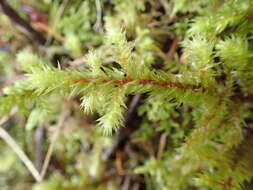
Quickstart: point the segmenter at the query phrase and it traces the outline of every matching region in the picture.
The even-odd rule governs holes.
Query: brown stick
[[[42,45],[43,44],[46,42],[46,39],[38,32],[32,28],[28,22],[19,16],[16,12],[6,1],[7,0],[0,0],[0,7],[1,7],[3,12],[14,22],[23,28],[29,33],[31,34],[31,38],[36,41],[40,44]],[[30,37],[29,35],[28,37]]]
[[[47,25],[43,23],[39,22],[32,22],[32,26],[37,29],[43,31],[47,33],[53,37],[57,40],[61,42],[62,43],[66,42],[65,41],[65,38],[61,35],[57,33],[57,32],[52,29]]]
[[[157,159],[160,160],[162,158],[163,154],[164,151],[166,146],[166,142],[167,134],[165,133],[163,133],[160,137],[159,147],[157,155]]]
[[[38,171],[41,172],[42,166],[43,165],[44,153],[43,149],[45,138],[44,140],[45,133],[44,135],[45,131],[43,127],[43,125],[42,127],[41,125],[36,128],[35,137],[35,165]]]
[[[169,51],[168,50],[167,57],[170,61],[171,60],[175,54],[178,48],[179,44],[178,45],[179,41],[179,38],[176,38],[172,43],[172,44]]]

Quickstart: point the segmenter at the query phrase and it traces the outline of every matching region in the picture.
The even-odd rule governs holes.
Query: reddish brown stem
[[[134,81],[138,83],[138,84],[147,85],[153,85],[165,87],[175,87],[183,89],[197,89],[201,88],[201,85],[199,84],[195,85],[189,84],[185,84],[177,82],[163,81],[158,81],[146,79],[137,79],[127,78],[117,79],[110,78],[102,80],[103,83],[111,82],[117,84],[123,85]],[[91,80],[95,80],[91,78],[81,78],[73,80],[74,83],[83,82],[87,83],[93,81]]]

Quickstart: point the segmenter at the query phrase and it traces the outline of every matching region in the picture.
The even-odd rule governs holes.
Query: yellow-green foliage
[[[125,0],[112,1],[108,5],[102,1],[97,2],[91,0],[64,5],[57,2],[46,1],[45,6],[52,5],[49,11],[58,13],[62,7],[66,5],[64,14],[55,18],[51,18],[50,23],[56,32],[64,36],[65,40],[62,45],[55,41],[46,53],[31,51],[23,49],[16,56],[16,61],[25,73],[23,79],[15,81],[13,85],[4,88],[3,95],[0,99],[0,118],[9,113],[12,107],[18,105],[20,113],[28,117],[26,127],[31,130],[40,124],[55,120],[60,108],[61,102],[78,97],[81,109],[87,114],[98,114],[97,129],[102,130],[103,135],[97,131],[93,134],[96,139],[94,143],[96,150],[90,159],[95,164],[82,175],[97,176],[99,172],[97,168],[103,169],[101,162],[102,151],[109,137],[119,130],[124,124],[124,118],[127,108],[127,99],[129,95],[144,94],[146,99],[138,109],[139,113],[143,120],[135,136],[135,141],[145,141],[152,137],[153,133],[163,132],[171,146],[164,150],[163,156],[159,158],[152,156],[146,159],[143,165],[136,164],[133,168],[135,173],[147,176],[150,189],[177,190],[199,189],[204,190],[243,190],[245,182],[250,182],[253,176],[252,165],[252,126],[244,121],[249,118],[243,113],[251,113],[249,98],[252,92],[253,70],[253,57],[252,41],[253,21],[252,16],[253,4],[251,0],[235,0],[219,1],[199,0],[195,1],[183,0],[161,1],[161,5],[164,9],[163,17],[173,19],[185,15],[191,15],[187,19],[188,31],[182,31],[185,35],[179,46],[182,51],[181,60],[177,56],[168,59],[161,46],[164,36],[175,36],[178,32],[172,30],[178,27],[172,22],[171,26],[151,27],[150,23],[156,16],[149,16],[146,6],[155,7],[157,2],[150,0],[143,1]],[[59,52],[68,53],[72,58],[85,54],[83,64],[80,68],[55,66],[49,61],[54,53],[54,48],[60,48]],[[92,24],[99,22],[97,15],[99,10],[104,13],[103,28],[99,31],[94,29]],[[48,184],[52,190],[61,188],[60,182],[53,185],[48,181],[33,189],[46,189]],[[152,67],[158,62],[162,65],[160,70]],[[149,128],[152,123],[157,123],[157,128],[153,129]],[[156,15],[155,10],[152,14]]]

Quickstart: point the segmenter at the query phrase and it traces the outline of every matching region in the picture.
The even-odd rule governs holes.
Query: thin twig
[[[122,153],[119,151],[117,151],[116,154],[116,162],[115,163],[118,174],[122,176],[126,174],[125,173],[123,166],[122,157]]]
[[[43,163],[44,155],[43,149],[45,138],[44,140],[44,135],[45,131],[43,126],[39,125],[36,129],[35,135],[34,139],[35,137],[35,163],[37,170],[41,172],[42,167]]]
[[[123,184],[121,190],[129,190],[130,185],[131,181],[131,176],[127,175],[128,176],[125,176]]]
[[[174,40],[173,41],[169,50],[167,54],[167,57],[170,61],[172,59],[176,52],[178,48],[179,44],[179,38],[177,38]]]
[[[28,157],[22,150],[16,142],[8,133],[4,128],[0,127],[0,136],[12,149],[17,155],[19,158],[24,164],[33,176],[37,182],[40,182],[42,179],[39,173],[32,162],[31,161]],[[17,108],[13,108],[11,112],[8,116],[3,117],[0,121],[0,125],[2,125],[9,120],[11,116],[15,114],[17,112]]]
[[[130,120],[131,120],[133,116],[135,111],[136,111],[136,107],[137,107],[142,97],[142,95],[141,94],[137,94],[139,95],[135,95],[132,99],[131,102],[128,107],[128,110],[125,116],[125,124],[128,124]]]
[[[139,183],[135,183],[133,186],[133,190],[139,190],[140,186],[140,184]]]
[[[84,64],[85,59],[86,61],[86,56],[82,56],[82,57],[77,58],[74,60],[69,62],[68,64],[71,66],[80,66],[83,62]]]
[[[39,30],[43,31],[47,33],[53,37],[57,40],[61,42],[62,43],[66,42],[65,41],[65,38],[61,35],[57,33],[54,29],[52,29],[47,25],[43,23],[39,22],[32,22],[32,27],[33,25],[35,29],[36,28]]]
[[[15,113],[17,113],[18,108],[16,107],[14,107],[8,115],[6,115],[0,119],[0,125],[2,125],[8,121]]]
[[[157,155],[157,159],[160,160],[161,159],[166,145],[166,141],[167,135],[166,133],[163,133],[160,138],[159,147]]]
[[[0,136],[12,149],[18,156],[20,159],[22,161],[33,176],[37,182],[40,182],[42,179],[39,173],[32,162],[31,161],[18,145],[15,141],[8,133],[8,132],[1,127],[0,128]]]
[[[97,11],[96,15],[97,13],[96,18],[97,16],[96,21],[96,22],[93,27],[94,30],[97,31],[99,30],[102,24],[102,11],[101,4],[100,0],[96,0],[95,3],[96,1],[95,5],[96,3],[96,13]]]
[[[60,132],[60,130],[64,125],[64,123],[67,117],[70,113],[70,111],[65,111],[60,117],[59,121],[56,126],[56,130],[54,134],[50,145],[47,153],[45,159],[44,163],[42,167],[41,174],[42,180],[45,177],[46,173],[47,170],[53,153],[54,148]],[[68,110],[67,108],[66,110]]]

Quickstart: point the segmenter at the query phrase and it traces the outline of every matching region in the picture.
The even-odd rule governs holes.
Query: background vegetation
[[[55,0],[0,0],[0,165],[0,190],[106,190],[248,190],[252,189],[251,180],[253,176],[253,122],[252,118],[253,110],[253,69],[253,1],[248,0]]]

